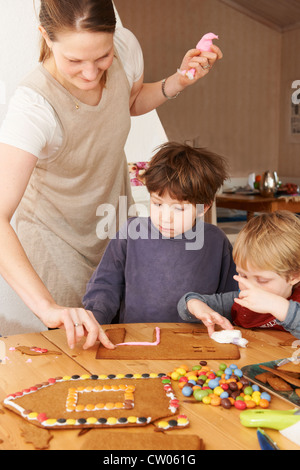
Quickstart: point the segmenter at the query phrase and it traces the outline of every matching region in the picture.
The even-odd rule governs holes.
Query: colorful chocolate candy
[[[208,366],[206,361],[201,361],[199,365],[195,365],[190,371],[186,364],[174,369],[169,375],[173,381],[178,381],[178,385],[181,391],[184,396],[212,406],[221,406],[225,409],[229,409],[233,406],[239,410],[251,409],[258,406],[262,408],[268,408],[271,401],[271,396],[265,392],[261,392],[259,387],[251,382],[243,376],[242,370],[235,364],[231,364],[228,366],[224,363],[219,364],[218,370],[214,371]]]

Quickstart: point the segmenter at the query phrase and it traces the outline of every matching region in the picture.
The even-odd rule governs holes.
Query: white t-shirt
[[[63,137],[62,131],[53,109],[47,100],[31,88],[19,86],[16,90],[10,101],[8,111],[0,130],[0,142],[8,144],[23,150],[32,154],[38,158],[44,159],[49,157],[57,151],[62,143]],[[142,50],[138,41],[134,35],[128,30],[122,27],[118,27],[115,32],[114,39],[114,44],[117,49],[131,88],[134,82],[138,81],[143,74],[144,66]]]

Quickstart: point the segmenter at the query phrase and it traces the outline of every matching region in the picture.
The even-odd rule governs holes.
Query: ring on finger
[[[202,67],[203,70],[210,69],[211,67],[212,66],[208,63],[207,65],[203,66]]]
[[[78,327],[83,325],[80,323],[76,323],[75,322],[74,327]]]

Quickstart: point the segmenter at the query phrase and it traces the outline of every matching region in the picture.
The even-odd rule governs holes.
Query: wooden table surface
[[[97,345],[85,352],[79,344],[73,351],[68,348],[64,330],[53,330],[36,333],[17,335],[1,338],[5,345],[6,359],[0,366],[0,402],[9,394],[47,380],[51,377],[86,373],[103,374],[159,372],[167,373],[180,366],[183,361],[150,360],[132,360],[127,362],[119,360],[95,360]],[[179,431],[169,431],[169,433],[176,433],[197,435],[202,439],[206,450],[258,450],[259,446],[255,428],[248,428],[241,425],[239,417],[240,411],[233,407],[229,410],[200,403],[188,403],[179,390],[177,381],[172,381],[173,388],[180,401],[179,412],[188,415],[190,426]],[[240,359],[234,361],[240,368],[246,365],[289,357],[295,352],[291,345],[294,338],[286,332],[260,330],[241,330],[243,335],[249,342],[248,347],[240,349]],[[21,434],[20,425],[24,420],[0,405],[0,449],[29,450],[34,449],[33,445],[25,442]],[[92,433],[98,431],[93,429],[79,437],[78,430],[62,430],[50,430],[52,438],[48,446],[50,450],[84,449]],[[140,325],[126,325],[127,341],[149,341],[149,334],[155,326],[166,327],[186,328],[187,324],[142,324]],[[61,355],[28,356],[10,348],[21,346],[35,346],[62,352]],[[281,449],[292,450],[299,450],[299,447],[284,437],[276,430],[267,430],[268,434],[275,440]],[[270,409],[286,410],[295,408],[292,404],[273,395]],[[208,365],[216,371],[222,360],[209,360]],[[153,432],[154,426],[150,425],[138,429],[138,433]],[[199,362],[187,360],[183,362],[191,368]],[[137,432],[134,427],[126,432]],[[113,431],[118,432],[125,430],[120,428]],[[225,361],[229,365],[231,361]]]
[[[238,210],[247,211],[247,219],[252,218],[255,212],[273,212],[279,210],[287,210],[296,213],[300,213],[300,200],[295,201],[291,198],[268,197],[264,197],[258,194],[256,195],[230,194],[224,194],[226,193],[216,196],[216,206],[219,207]]]

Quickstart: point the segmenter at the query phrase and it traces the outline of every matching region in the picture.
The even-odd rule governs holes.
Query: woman
[[[0,134],[0,273],[29,307],[48,328],[64,327],[70,348],[86,334],[85,349],[99,340],[108,348],[113,347],[92,314],[81,307],[81,300],[87,282],[102,256],[107,241],[97,237],[98,209],[101,204],[111,204],[118,210],[120,196],[126,196],[130,205],[132,201],[124,147],[130,127],[130,115],[141,115],[156,108],[208,73],[213,64],[223,55],[215,45],[212,52],[202,53],[193,49],[186,54],[180,69],[196,68],[196,75],[193,81],[177,72],[162,82],[143,84],[143,63],[141,50],[134,36],[124,28],[116,28],[116,18],[111,0],[42,0],[39,17],[42,40],[39,66],[25,78],[16,91]],[[10,224],[10,220],[16,210],[17,236]]]

